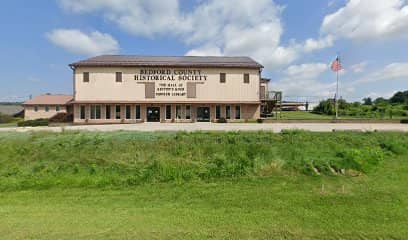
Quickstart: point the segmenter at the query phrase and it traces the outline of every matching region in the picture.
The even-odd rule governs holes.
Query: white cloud
[[[393,90],[395,91],[393,91],[384,93],[373,92],[367,93],[365,97],[369,97],[373,99],[374,100],[380,97],[387,99],[391,98],[394,94],[398,92],[398,91]]]
[[[223,55],[220,48],[208,45],[200,48],[190,50],[184,55],[189,56],[221,56]]]
[[[334,45],[334,38],[332,35],[328,35],[325,37],[321,38],[317,40],[313,39],[307,39],[304,44],[304,51],[306,52],[310,52],[326,48],[331,47]]]
[[[189,29],[189,24],[179,11],[179,0],[92,0],[60,0],[60,5],[67,11],[80,14],[96,12],[102,14],[104,18],[115,23],[124,30],[136,35],[151,36],[158,33],[162,34],[173,33],[178,33],[184,31],[184,28]]]
[[[283,77],[281,80],[272,83],[272,88],[274,89],[283,91],[286,97],[304,96],[313,97],[317,97],[317,99],[321,99],[329,97],[333,97],[335,90],[336,82],[326,83],[319,80],[323,74],[329,69],[329,65],[324,63],[307,63],[309,64],[293,65],[287,68],[283,73]]]
[[[350,69],[355,73],[360,73],[364,72],[367,65],[367,62],[362,62],[351,66]]]
[[[112,36],[108,34],[95,31],[89,33],[85,33],[79,30],[75,29],[56,29],[46,34],[46,37],[54,44],[65,49],[70,52],[77,54],[88,55],[86,56],[105,54],[113,54],[119,52],[119,44]]]
[[[391,80],[395,80],[408,79],[408,63],[393,63],[386,66],[382,69],[375,72],[371,73],[364,77],[354,82],[355,85],[364,83],[377,82]]]
[[[101,14],[106,19],[116,24],[122,29],[132,34],[147,37],[153,37],[157,35],[175,37],[185,42],[191,48],[185,55],[208,55],[251,56],[271,70],[290,64],[299,57],[302,53],[309,52],[331,46],[333,42],[332,37],[328,36],[318,40],[310,39],[301,44],[292,43],[284,46],[281,41],[284,30],[281,20],[281,14],[284,8],[276,4],[271,0],[257,0],[255,5],[253,0],[242,0],[238,1],[218,0],[198,1],[198,5],[188,11],[181,11],[179,0],[59,0],[61,7],[67,11],[79,14],[88,13],[94,13]]]
[[[408,7],[405,0],[349,0],[345,6],[334,13],[326,16],[322,24],[321,29],[322,34],[328,35],[332,35],[336,38],[346,38],[359,41],[391,38],[408,37]]]

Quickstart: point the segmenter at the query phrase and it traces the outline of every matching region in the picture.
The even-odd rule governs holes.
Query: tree
[[[393,104],[402,104],[406,102],[407,100],[408,102],[408,91],[403,91],[405,92],[397,92],[394,96],[390,98],[390,102]]]
[[[335,106],[334,101],[333,99],[330,99],[326,100],[320,101],[319,105],[316,106],[313,110],[313,112],[321,114],[334,115],[335,113]]]
[[[363,104],[366,105],[372,105],[373,103],[371,98],[369,97],[363,99]]]
[[[376,105],[384,105],[388,104],[388,100],[384,98],[380,97],[378,98],[374,101],[375,106]]]

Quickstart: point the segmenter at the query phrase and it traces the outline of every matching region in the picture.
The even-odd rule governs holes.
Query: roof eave
[[[176,68],[185,67],[190,67],[211,68],[237,68],[262,69],[265,67],[261,65],[260,64],[256,65],[231,65],[223,64],[217,65],[213,65],[185,64],[176,65],[166,64],[112,64],[108,63],[104,64],[82,63],[76,63],[68,65],[75,68],[82,67],[172,67]]]

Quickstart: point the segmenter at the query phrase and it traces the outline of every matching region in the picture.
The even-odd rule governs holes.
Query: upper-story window
[[[116,82],[122,82],[122,72],[116,72]]]
[[[226,83],[226,73],[220,73],[220,83]]]
[[[250,77],[248,73],[245,73],[244,76],[244,82],[245,84],[249,84],[250,82]]]
[[[89,77],[90,79],[89,74],[90,76],[89,72],[83,72],[83,82],[89,82]]]

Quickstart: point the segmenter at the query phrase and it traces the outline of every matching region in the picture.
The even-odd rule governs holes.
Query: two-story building
[[[261,93],[267,91],[267,85],[261,79],[262,65],[247,57],[168,57],[104,55],[77,62],[69,65],[73,70],[74,98],[73,102],[74,110],[74,123],[81,124],[155,122],[180,122],[215,121],[219,119],[225,119],[229,121],[256,119],[260,117]]]

